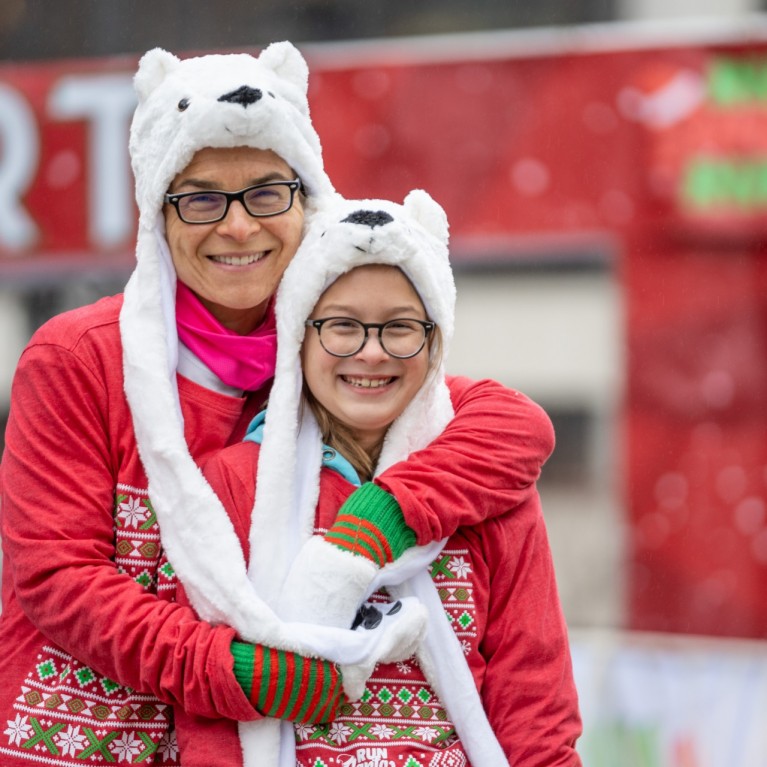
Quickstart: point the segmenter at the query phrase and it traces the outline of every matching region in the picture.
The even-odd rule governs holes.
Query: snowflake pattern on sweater
[[[91,763],[160,765],[164,767],[178,767],[178,748],[172,724],[172,709],[152,696],[139,693],[99,674],[56,646],[45,644],[38,655],[36,665],[28,672],[13,706],[15,718],[7,721],[0,753],[24,758],[30,762],[49,765],[73,765]],[[118,483],[114,506],[115,563],[120,571],[160,598],[171,600],[175,597],[176,581],[174,572],[161,547],[159,527],[146,490]]]

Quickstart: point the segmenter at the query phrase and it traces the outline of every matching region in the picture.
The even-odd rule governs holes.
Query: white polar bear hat
[[[172,179],[188,165],[196,151],[205,147],[230,147],[247,146],[274,151],[297,172],[310,198],[333,190],[323,167],[320,140],[311,123],[307,98],[308,68],[300,52],[288,41],[269,45],[257,58],[247,54],[209,55],[182,60],[162,49],[154,49],[142,56],[134,82],[139,101],[132,123],[129,146],[136,183],[136,194],[140,215],[150,219],[145,224],[152,226]]]
[[[125,389],[132,416],[140,456],[148,477],[149,491],[161,528],[162,542],[181,580],[187,583],[191,572],[181,562],[195,566],[193,557],[183,556],[191,530],[215,513],[226,516],[220,503],[190,455],[184,436],[176,379],[178,340],[175,319],[176,276],[165,236],[163,200],[174,177],[185,168],[200,148],[250,147],[273,151],[295,170],[306,190],[305,221],[327,200],[336,195],[323,166],[321,145],[310,119],[308,100],[308,67],[300,52],[289,42],[277,42],[264,49],[258,57],[245,54],[208,55],[181,60],[163,49],[150,50],[141,59],[134,80],[138,101],[131,128],[129,147],[135,178],[139,218],[136,251],[137,264],[125,289],[120,319]],[[201,616],[211,620],[222,615],[221,605],[227,601],[227,593],[202,595],[191,582],[187,589]]]
[[[423,302],[429,319],[438,324],[442,338],[442,357],[419,392],[387,433],[376,473],[425,446],[443,430],[454,414],[444,375],[444,362],[453,334],[456,291],[448,254],[448,222],[442,207],[423,190],[410,191],[402,205],[384,200],[336,200],[311,221],[304,239],[281,281],[276,304],[278,347],[275,377],[270,396],[258,470],[257,493],[251,529],[251,552],[261,552],[251,558],[252,578],[261,585],[271,582],[279,587],[282,564],[291,562],[298,548],[313,530],[321,461],[312,458],[321,448],[319,433],[307,408],[301,414],[302,377],[300,351],[306,332],[305,322],[325,289],[343,274],[360,265],[385,264],[399,267],[411,282]],[[274,509],[292,509],[292,520],[280,519]],[[277,592],[264,596],[276,599]]]

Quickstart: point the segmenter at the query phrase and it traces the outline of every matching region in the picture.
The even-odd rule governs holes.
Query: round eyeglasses
[[[235,192],[213,190],[179,193],[169,193],[164,196],[165,203],[174,206],[181,220],[190,224],[204,224],[217,222],[225,219],[232,201],[239,201],[252,217],[266,217],[278,215],[287,211],[292,207],[295,194],[302,186],[299,179],[289,181],[274,181],[254,185]]]
[[[357,354],[365,345],[368,339],[370,329],[376,329],[378,333],[378,341],[382,348],[388,355],[400,359],[406,359],[416,356],[423,348],[430,333],[434,330],[437,323],[415,319],[394,319],[384,323],[364,323],[355,319],[346,317],[330,317],[318,319],[308,319],[305,324],[317,330],[322,347],[330,354],[337,357],[348,357]]]

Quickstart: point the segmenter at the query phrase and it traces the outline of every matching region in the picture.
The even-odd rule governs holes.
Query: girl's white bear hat
[[[382,264],[399,268],[407,276],[423,302],[428,318],[438,324],[442,338],[442,357],[436,359],[426,382],[387,432],[375,474],[425,446],[441,433],[454,414],[445,376],[444,362],[453,336],[456,291],[449,259],[447,218],[441,206],[423,190],[412,190],[401,205],[387,200],[346,200],[338,197],[314,218],[278,289],[276,307],[278,346],[275,376],[270,395],[258,466],[257,487],[250,537],[252,553],[251,575],[271,600],[282,600],[284,613],[293,616],[319,608],[327,615],[326,602],[319,595],[315,605],[306,606],[307,583],[288,596],[282,589],[281,563],[293,561],[297,548],[313,531],[321,462],[321,441],[316,422],[307,410],[301,407],[302,375],[300,353],[307,329],[305,325],[323,291],[341,275],[363,265]],[[405,553],[395,567],[405,569],[411,557]],[[295,512],[292,525],[285,522],[288,508]]]

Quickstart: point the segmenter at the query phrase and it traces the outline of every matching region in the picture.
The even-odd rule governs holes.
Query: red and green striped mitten
[[[234,674],[248,698],[258,712],[266,716],[301,723],[313,724],[333,721],[337,715],[338,709],[347,700],[343,690],[341,673],[335,665],[327,661],[309,658],[294,653],[282,651],[260,645],[255,645],[234,641],[230,647],[234,660]]]
[[[393,496],[375,484],[371,482],[364,484],[350,495],[339,511],[337,518],[324,537],[326,541],[345,551],[368,559],[380,567],[395,560],[406,550],[416,544],[416,534],[406,523],[399,505]]]

